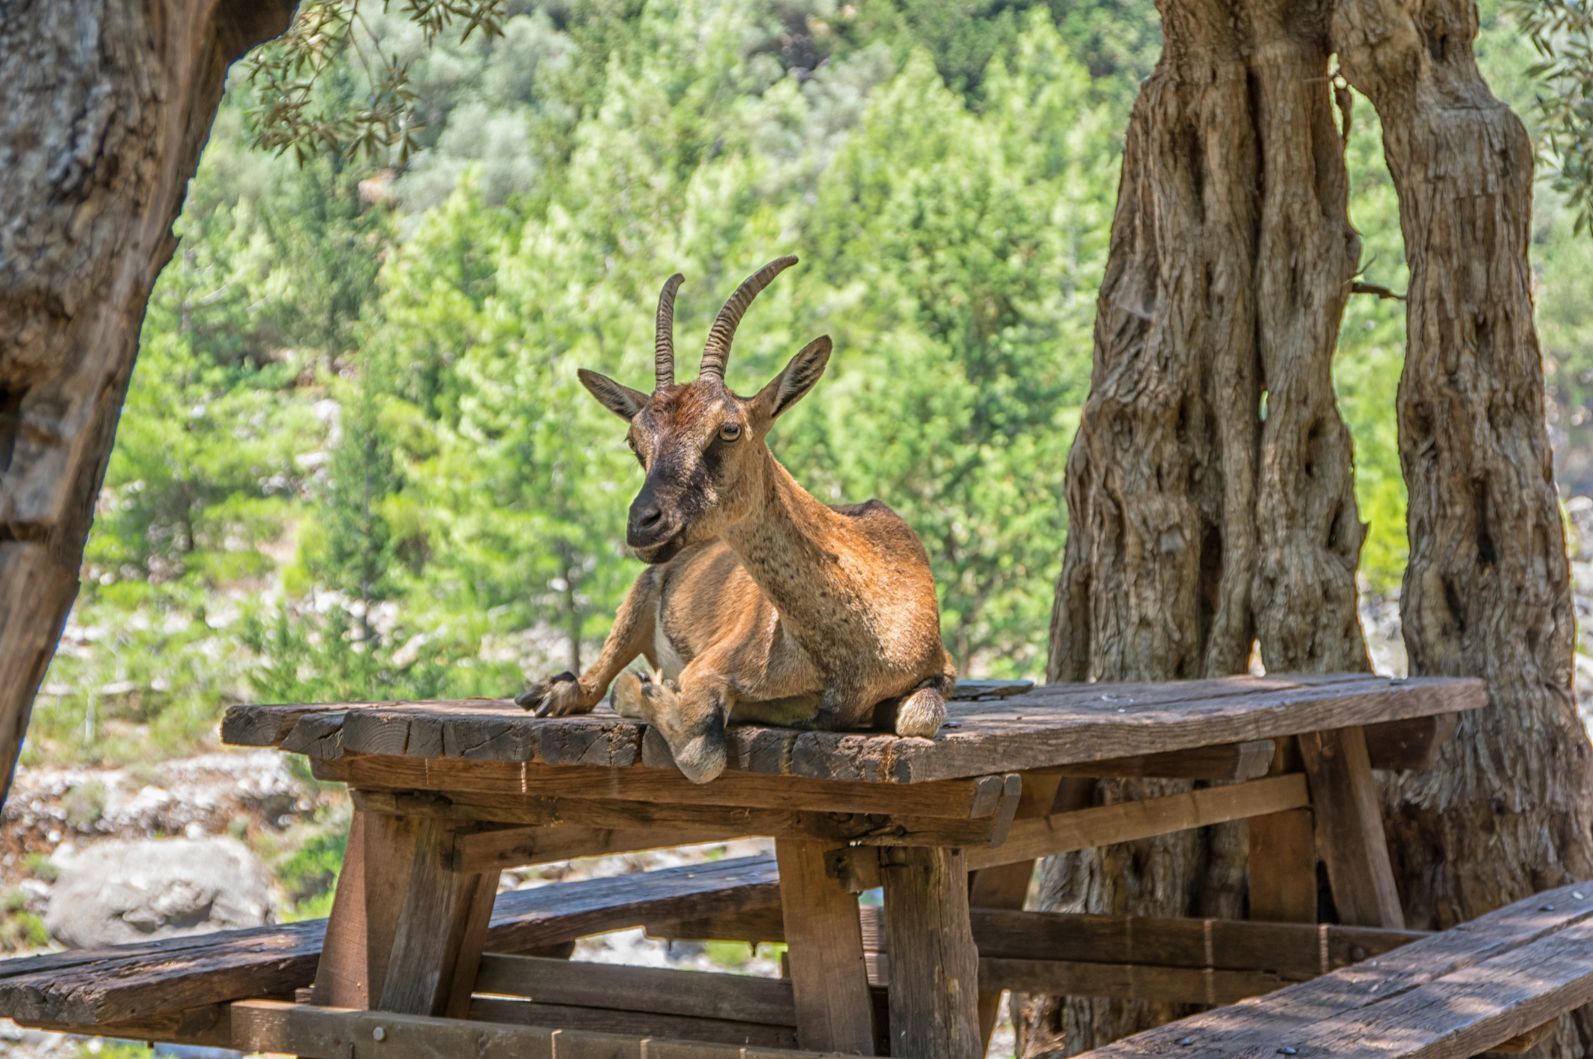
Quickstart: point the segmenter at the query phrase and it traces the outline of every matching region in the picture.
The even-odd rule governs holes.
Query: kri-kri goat
[[[591,711],[614,681],[616,709],[659,729],[684,775],[701,784],[726,768],[726,724],[731,720],[810,728],[891,727],[897,735],[929,737],[938,732],[956,669],[941,640],[936,592],[926,551],[906,522],[879,500],[848,506],[827,506],[802,488],[765,444],[772,425],[813,387],[827,366],[832,340],[824,335],[806,345],[775,378],[750,398],[731,393],[723,379],[736,329],[753,298],[797,258],[782,256],[746,279],[721,309],[709,332],[697,380],[681,384],[674,379],[673,309],[681,274],[666,281],[657,307],[653,390],[649,395],[583,368],[579,378],[600,403],[629,423],[627,439],[646,476],[628,512],[627,544],[649,566],[631,587],[597,659],[579,678],[569,671],[537,682],[516,701],[543,717]],[[623,669],[640,655],[659,676],[651,680]]]

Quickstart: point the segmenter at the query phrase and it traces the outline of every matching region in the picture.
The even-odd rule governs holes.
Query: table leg
[[[1317,880],[1313,813],[1308,809],[1296,809],[1248,819],[1249,918],[1259,921],[1313,923],[1317,918]]]
[[[454,832],[444,821],[355,811],[348,844],[312,997],[317,1004],[433,1015],[463,1015],[468,1003],[497,886],[497,872],[465,873],[451,871],[445,864]]]
[[[826,873],[824,855],[829,846],[821,842],[781,839],[776,841],[784,927],[797,1016],[798,1043],[802,1049],[874,1055],[873,1017],[856,897]]]
[[[1299,743],[1316,820],[1316,838],[1340,921],[1347,925],[1404,928],[1404,919],[1393,876],[1381,815],[1380,799],[1371,770],[1363,729],[1352,727],[1300,736]]]
[[[978,955],[971,929],[965,856],[961,850],[931,847],[892,847],[881,851],[881,877],[884,888],[887,947],[890,957],[889,1008],[892,1053],[924,1059],[977,1059],[983,1051],[978,1015]]]
[[[1034,773],[1025,777],[1015,818],[1022,819],[1088,807],[1092,800],[1094,780],[1064,778]],[[979,870],[972,873],[970,879],[970,905],[981,908],[1023,909],[1037,861],[1029,860]],[[999,1014],[1002,991],[983,992],[979,993],[979,1019],[982,1053],[988,1048]]]

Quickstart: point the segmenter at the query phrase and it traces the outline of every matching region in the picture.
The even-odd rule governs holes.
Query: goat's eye
[[[727,442],[734,441],[740,437],[741,433],[741,427],[738,423],[732,422],[728,422],[720,427],[719,435],[720,439]]]

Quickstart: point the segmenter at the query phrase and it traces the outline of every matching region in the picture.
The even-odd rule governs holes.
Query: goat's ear
[[[578,377],[587,390],[608,409],[627,421],[633,419],[637,412],[648,403],[649,396],[617,382],[599,373],[578,368]]]
[[[804,396],[820,378],[826,368],[832,347],[831,338],[826,335],[814,340],[797,353],[780,373],[760,391],[754,400],[760,412],[771,421],[782,414]]]

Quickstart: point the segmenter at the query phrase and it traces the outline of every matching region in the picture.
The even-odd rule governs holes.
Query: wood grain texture
[[[1000,847],[967,850],[968,863],[976,868],[1038,858],[1058,853],[1127,841],[1306,806],[1309,802],[1303,776],[1283,775],[1231,785],[1193,790],[1166,796],[1066,812],[1014,822],[1005,841]]]
[[[1267,676],[1145,684],[1047,685],[1001,700],[951,703],[946,727],[934,740],[906,739],[870,732],[810,732],[749,726],[732,726],[728,767],[733,771],[874,783],[917,783],[1128,757],[1479,708],[1486,700],[1481,682],[1435,678],[1404,680],[1346,674],[1321,677]],[[232,706],[222,727],[226,741],[238,743],[289,727],[280,744],[328,761],[352,753],[607,767],[670,766],[669,756],[647,751],[642,726],[602,710],[580,717],[538,719],[502,699],[400,704],[338,704],[308,715],[298,706]]]
[[[1081,778],[1116,778],[1139,777],[1197,779],[1213,781],[1238,781],[1257,778],[1266,774],[1274,756],[1274,741],[1268,739],[1192,748],[1185,750],[1062,766],[1046,771],[1061,776]]]
[[[1371,768],[1379,770],[1398,771],[1427,769],[1437,761],[1439,753],[1453,740],[1460,721],[1461,714],[1439,714],[1433,716],[1372,724],[1364,728]]]
[[[155,1018],[165,1012],[187,1011],[251,996],[288,996],[314,979],[328,921],[314,921],[0,961],[0,1014],[30,1024],[66,1025],[85,1030]],[[745,857],[602,879],[552,884],[497,895],[485,943],[488,951],[516,953],[532,951],[590,934],[667,919],[713,916],[779,905],[779,879],[772,857]]]
[[[643,768],[551,767],[522,762],[413,758],[349,753],[332,760],[312,759],[312,771],[318,779],[341,782],[357,788],[535,797],[551,796],[686,806],[720,806],[846,813],[887,813],[965,819],[990,815],[997,808],[1006,786],[1002,775],[894,786],[750,773],[729,773],[706,785],[693,784],[674,770]]]
[[[1302,762],[1309,778],[1318,852],[1325,866],[1340,921],[1354,925],[1402,928],[1406,923],[1393,876],[1383,824],[1379,792],[1372,775],[1364,735],[1357,727],[1303,735],[1298,739]]]
[[[803,1049],[825,1049],[853,1054],[874,1054],[874,1028],[856,899],[826,874],[823,844],[793,840],[779,840],[775,843],[781,883],[781,900],[790,971],[796,1004],[798,1039]]]
[[[996,813],[969,819],[901,816],[892,814],[836,814],[727,806],[659,805],[631,801],[459,793],[355,792],[356,804],[365,810],[406,817],[420,817],[466,825],[473,823],[514,823],[538,828],[612,831],[651,828],[675,836],[676,843],[701,842],[753,834],[774,837],[791,837],[837,844],[854,843],[873,845],[995,845],[1005,836],[1018,800],[1021,781],[1016,775],[1006,777]],[[605,851],[599,846],[583,852],[595,854]]]
[[[1020,909],[1024,906],[1032,880],[1035,861],[1020,861],[973,871],[970,876],[970,903],[982,907]],[[1080,779],[1065,779],[1058,774],[1027,775],[1015,817],[1025,819],[1048,815],[1053,812],[1087,808],[1092,785]],[[978,1010],[981,1043],[987,1048],[998,1019],[1003,990],[990,988],[982,981]]]
[[[644,1045],[644,1056],[651,1057],[653,1040],[663,1039],[681,1042],[757,1046],[789,1049],[797,1046],[794,1026],[688,1016],[648,1011],[637,1011],[625,1006],[595,1007],[479,996],[470,1005],[468,1018],[479,1021],[536,1026],[568,1031],[594,1031],[625,1037]]]
[[[1533,139],[1515,114],[1490,91],[1476,57],[1478,7],[1474,0],[1347,0],[1334,5],[1330,30],[1341,73],[1377,110],[1408,263],[1405,351],[1397,400],[1400,454],[1408,491],[1409,558],[1400,598],[1401,623],[1412,672],[1486,676],[1495,708],[1464,718],[1431,775],[1398,778],[1384,789],[1397,876],[1411,921],[1442,926],[1522,898],[1543,886],[1593,876],[1593,758],[1574,694],[1576,615],[1545,414],[1544,364],[1533,313]],[[1580,1015],[1578,1029],[1554,1046],[1570,1055],[1593,1042],[1593,1018]]]
[[[965,852],[969,869],[978,870],[1034,860],[1054,854],[1115,844],[1309,806],[1310,802],[1304,777],[1293,773],[1238,784],[1193,790],[1104,806],[1054,813],[1047,816],[1014,820],[1003,843],[994,847],[970,847]],[[872,847],[855,846],[832,849],[826,853],[826,869],[847,888],[857,893],[880,885],[879,862]]]
[[[285,30],[296,6],[288,0],[99,0],[89,3],[9,7],[0,32],[0,82],[7,86],[9,104],[0,115],[0,182],[7,208],[0,217],[0,501],[0,805],[4,802],[36,694],[77,591],[79,567],[138,347],[140,328],[153,284],[177,245],[172,229],[219,104],[228,66],[254,45]]]
[[[377,1000],[369,1006],[386,1011],[426,1015],[462,1015],[466,1009],[497,887],[498,872],[459,873],[448,869],[446,858],[453,842],[453,830],[440,821],[424,818],[409,818],[398,820],[400,835],[395,853],[409,861],[402,881],[373,874],[367,841],[367,892],[365,906],[368,919],[374,921],[372,885],[383,888],[382,902],[398,908],[389,928],[392,938],[383,940],[388,957]]]
[[[1429,936],[1429,932],[1317,924],[1039,912],[974,906],[970,911],[973,934],[982,957],[1252,971],[1275,974],[1289,981],[1303,981]],[[649,925],[649,932],[663,938],[739,940],[753,943],[785,940],[779,916],[762,909],[708,919]],[[860,908],[860,922],[865,952],[885,951],[887,944],[877,907]]]
[[[1048,678],[1117,680],[1207,676],[1248,671],[1257,647],[1269,671],[1367,669],[1357,616],[1355,570],[1363,528],[1356,514],[1349,435],[1333,404],[1332,366],[1341,311],[1355,270],[1358,241],[1346,211],[1344,144],[1337,127],[1326,28],[1335,0],[1181,0],[1160,6],[1162,57],[1140,87],[1129,118],[1107,264],[1097,304],[1091,389],[1067,463],[1068,535],[1052,614]],[[1166,915],[1203,911],[1237,916],[1243,904],[1244,860],[1239,828],[1225,828],[1070,856],[1047,866],[1039,900],[1060,907]],[[1020,1028],[1027,1054],[1072,1054],[1172,1015],[1170,1007],[1056,1001],[1036,1003]],[[1102,782],[1102,802],[1170,792],[1160,780]]]
[[[490,954],[483,959],[475,987],[476,992],[528,998],[542,1003],[660,1013],[701,1018],[796,1026],[796,1010],[790,981],[760,978],[747,975],[593,963],[524,956]]]
[[[1293,1047],[1299,1056],[1366,1055],[1456,1056],[1477,1054],[1585,1001],[1584,982],[1593,981],[1593,950],[1588,933],[1593,927],[1593,886],[1583,882],[1544,893],[1376,957],[1263,997],[1180,1020],[1089,1053],[1102,1059],[1125,1059],[1132,1056],[1175,1055],[1212,1059],[1277,1055],[1280,1047]],[[1347,1050],[1343,1034],[1353,1026],[1365,1026],[1364,1040]],[[1408,1045],[1410,1051],[1384,1051],[1389,1045]]]
[[[1311,923],[1317,920],[1317,865],[1313,813],[1308,809],[1294,809],[1277,813],[1253,817],[1248,820],[1248,909],[1251,919],[1279,922]]]
[[[467,1055],[478,1059],[778,1059],[834,1059],[835,1053],[802,1052],[696,1041],[675,1045],[638,1036],[482,1021],[368,1012],[266,1001],[245,1001],[231,1004],[232,1045],[243,1050],[295,1054],[308,1059],[436,1059]]]
[[[881,851],[886,933],[893,969],[889,992],[891,1053],[895,1055],[937,1059],[975,1059],[985,1051],[978,1018],[979,965],[969,917],[967,867],[961,850],[913,847]]]
[[[520,827],[508,826],[457,834],[447,858],[447,864],[453,871],[474,872],[553,862],[584,856],[629,852],[684,845],[702,839],[689,834],[658,830],[607,830],[578,827]]]

